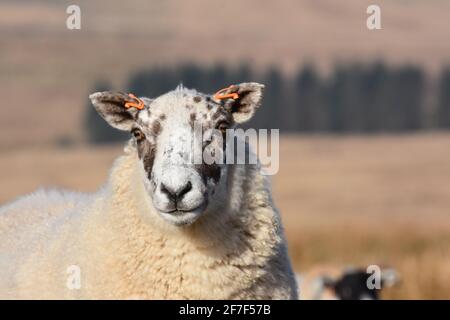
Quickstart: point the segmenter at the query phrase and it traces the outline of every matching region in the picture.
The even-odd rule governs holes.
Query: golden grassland
[[[396,267],[401,277],[401,283],[383,292],[383,298],[394,299],[450,298],[450,134],[431,133],[416,135],[394,136],[330,137],[326,136],[282,136],[280,147],[280,171],[273,179],[274,198],[281,211],[289,244],[289,249],[296,272],[304,272],[317,265],[364,266],[372,263]],[[121,153],[121,146],[103,147],[81,147],[66,149],[44,148],[9,150],[0,156],[0,203],[4,203],[22,194],[32,191],[40,186],[60,186],[82,191],[93,191],[105,181],[113,159]]]

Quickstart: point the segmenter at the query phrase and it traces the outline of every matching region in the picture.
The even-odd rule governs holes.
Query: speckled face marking
[[[96,109],[109,124],[118,129],[132,132],[133,144],[136,148],[143,174],[143,183],[152,200],[152,204],[162,218],[175,225],[191,224],[212,206],[218,193],[225,192],[227,165],[220,163],[195,163],[193,159],[194,145],[200,145],[204,152],[210,146],[225,148],[223,140],[227,129],[250,118],[260,103],[263,85],[253,83],[245,83],[229,87],[240,95],[238,100],[215,100],[211,96],[179,86],[174,90],[153,99],[141,97],[146,107],[140,111],[134,108],[127,109],[123,107],[128,98],[125,93],[103,92],[92,94],[90,97]],[[197,124],[201,126],[203,135],[198,136],[193,132]],[[216,134],[205,134],[209,132]]]

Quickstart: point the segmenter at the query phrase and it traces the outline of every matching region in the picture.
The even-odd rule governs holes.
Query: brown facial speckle
[[[161,114],[159,117],[160,120],[164,121],[166,119],[166,115],[165,114]]]
[[[221,173],[221,169],[217,164],[213,164],[209,165],[207,164],[197,165],[197,170],[200,175],[204,181],[206,183],[208,179],[212,179],[216,183],[219,181]]]
[[[139,158],[142,159],[145,171],[146,171],[148,177],[150,177],[156,152],[156,146],[155,146],[147,140],[145,139],[143,140],[137,144],[138,154]]]
[[[159,121],[154,121],[151,127],[151,131],[154,136],[158,135],[161,131],[161,125]]]
[[[196,115],[195,113],[191,113],[190,116],[189,123],[192,129],[193,127],[194,129],[194,123],[196,120]]]
[[[202,98],[199,96],[195,96],[193,99],[195,103],[197,103],[201,102]]]
[[[224,110],[220,108],[218,108],[216,112],[212,114],[211,119],[214,120],[218,119],[221,115],[226,116],[226,114]]]

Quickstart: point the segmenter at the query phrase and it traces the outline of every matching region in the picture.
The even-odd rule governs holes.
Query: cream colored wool
[[[131,142],[125,149],[125,154],[115,161],[108,183],[95,194],[82,194],[55,190],[49,191],[40,190],[0,209],[0,298],[9,299],[202,299],[297,299],[296,282],[291,269],[279,214],[274,206],[267,178],[260,174],[259,166],[245,165],[232,165],[228,171],[228,199],[223,212],[209,213],[190,226],[178,227],[169,224],[157,215],[149,215],[152,206],[140,178],[143,169],[135,148]],[[81,289],[71,289],[66,285],[69,277],[68,267],[73,265],[79,266],[81,273]]]

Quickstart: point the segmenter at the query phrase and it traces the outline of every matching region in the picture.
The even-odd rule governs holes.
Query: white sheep
[[[225,133],[226,129],[249,119],[260,104],[263,86],[255,83],[245,83],[229,87],[223,94],[237,93],[226,100],[222,95],[213,97],[180,87],[153,100],[146,98],[136,99],[123,93],[101,92],[90,96],[94,106],[110,125],[133,134],[122,155],[115,161],[106,184],[95,194],[85,194],[54,190],[41,190],[0,208],[0,298],[82,299],[297,299],[297,291],[295,279],[289,260],[280,217],[273,203],[268,179],[261,174],[259,165],[188,163],[184,160],[192,155],[190,144],[198,141],[191,137],[193,129],[198,121],[206,129],[216,129]],[[211,134],[202,146],[218,146],[220,135]]]

